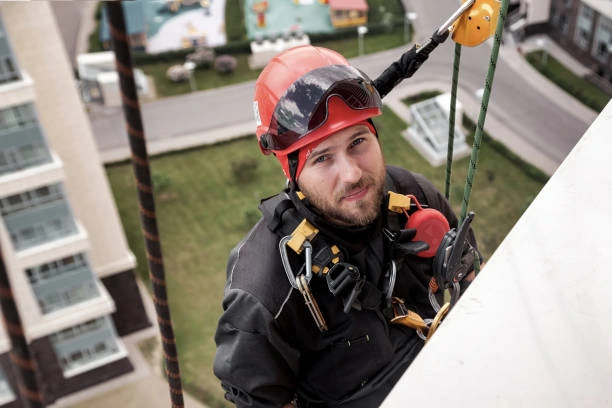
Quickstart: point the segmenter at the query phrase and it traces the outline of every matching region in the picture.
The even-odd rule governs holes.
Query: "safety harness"
[[[344,312],[348,313],[364,287],[383,296],[386,302],[386,313],[391,323],[404,325],[415,329],[424,340],[428,340],[459,296],[460,290],[459,282],[466,276],[476,251],[466,239],[473,213],[462,223],[458,230],[450,228],[446,219],[439,211],[421,206],[416,197],[392,192],[395,188],[392,178],[387,174],[386,187],[388,191],[386,198],[387,221],[383,228],[385,238],[391,246],[403,252],[426,258],[433,258],[433,275],[429,287],[429,300],[437,314],[433,319],[425,319],[415,312],[408,309],[402,299],[393,296],[397,270],[393,257],[384,276],[383,290],[373,289],[374,285],[367,281],[364,274],[354,265],[347,262],[348,256],[340,245],[330,241],[316,227],[298,212],[288,190],[262,201],[259,207],[270,230],[280,235],[279,252],[289,283],[302,294],[306,305],[318,329],[322,332],[329,330],[326,321],[310,288],[310,282],[314,276],[326,279],[328,289],[334,296],[341,297],[344,303]],[[439,289],[454,289],[450,302],[440,306],[435,296]],[[407,219],[405,226],[401,228],[398,215],[404,214]],[[303,194],[298,191],[294,193],[299,200],[304,200]],[[299,255],[299,261],[295,261],[296,257],[290,253]],[[465,257],[466,253],[473,255]]]

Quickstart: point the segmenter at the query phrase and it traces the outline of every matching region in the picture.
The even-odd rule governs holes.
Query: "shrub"
[[[215,63],[215,69],[217,73],[222,74],[229,74],[233,73],[236,69],[238,64],[236,58],[230,55],[222,55],[216,58]]]
[[[173,82],[181,82],[185,81],[189,79],[189,74],[188,70],[181,65],[173,65],[168,68],[166,74],[168,79]]]
[[[205,47],[197,48],[195,52],[191,53],[186,56],[186,60],[195,63],[197,68],[210,68],[214,61],[215,57],[215,53],[213,49]]]

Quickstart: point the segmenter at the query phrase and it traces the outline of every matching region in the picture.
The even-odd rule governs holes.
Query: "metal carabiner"
[[[292,236],[288,235],[281,238],[279,242],[279,250],[282,263],[291,286],[296,289],[299,289],[296,279],[296,275],[293,271],[289,261],[287,250],[287,243],[291,240]],[[305,278],[307,283],[309,283],[312,277],[312,244],[308,241],[304,241],[303,245],[305,260]]]
[[[397,269],[396,264],[394,260],[391,260],[390,266],[390,270],[388,273],[388,285],[386,289],[386,296],[387,302],[391,302],[393,292],[395,285],[397,273]]]

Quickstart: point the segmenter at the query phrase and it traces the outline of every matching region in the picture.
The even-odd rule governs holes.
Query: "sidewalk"
[[[523,42],[518,45],[522,53],[525,54],[537,50],[543,50],[551,55],[568,69],[578,76],[582,77],[592,72],[590,70],[560,47],[556,42],[545,34],[535,35],[528,38]]]

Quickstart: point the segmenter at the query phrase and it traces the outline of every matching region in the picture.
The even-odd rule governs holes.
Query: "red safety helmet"
[[[260,148],[264,154],[274,153],[281,165],[288,179],[297,178],[304,164],[304,160],[299,160],[296,166],[289,166],[289,155],[303,147],[328,136],[338,131],[381,114],[382,103],[379,95],[371,80],[365,73],[350,65],[342,55],[330,49],[305,45],[292,48],[280,53],[272,59],[261,73],[255,85],[254,113],[257,124],[256,134]]]

